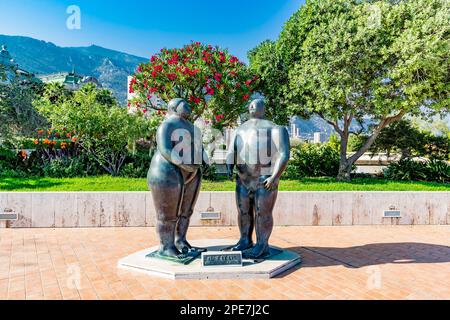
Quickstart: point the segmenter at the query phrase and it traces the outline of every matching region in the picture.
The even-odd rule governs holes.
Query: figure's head
[[[260,119],[264,118],[265,114],[265,104],[263,100],[261,99],[256,99],[252,101],[249,106],[249,113],[251,118],[256,118]]]
[[[192,113],[192,109],[190,105],[184,100],[179,98],[175,99],[174,99],[169,102],[168,107],[170,113],[175,114],[185,119],[189,119]]]

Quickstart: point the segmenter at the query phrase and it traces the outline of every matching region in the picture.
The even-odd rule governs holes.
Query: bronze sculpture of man
[[[273,229],[273,209],[277,198],[279,179],[286,168],[290,157],[290,147],[289,136],[286,128],[277,125],[265,119],[265,106],[263,100],[259,99],[251,102],[249,106],[250,120],[236,129],[227,158],[227,167],[228,175],[232,177],[234,168],[237,167],[236,190],[236,199],[239,217],[238,222],[241,236],[239,242],[231,250],[236,251],[243,251],[244,258],[257,259],[263,259],[270,254],[269,239]],[[256,231],[257,244],[253,244],[252,236],[254,227]]]
[[[169,114],[158,129],[156,138],[157,144],[157,150],[152,160],[148,175],[148,185],[152,192],[157,218],[157,231],[160,241],[159,257],[183,258],[194,251],[201,252],[206,250],[199,248],[193,248],[186,239],[189,224],[200,189],[202,173],[200,168],[202,164],[208,162],[202,147],[201,135],[196,127],[189,121],[192,111],[190,105],[182,99],[174,99],[168,104]]]

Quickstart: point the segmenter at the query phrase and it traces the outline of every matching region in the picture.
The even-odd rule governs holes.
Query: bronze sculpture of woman
[[[160,241],[160,249],[158,253],[162,257],[183,258],[193,252],[201,252],[206,250],[199,248],[193,248],[186,239],[187,232],[193,211],[200,189],[202,175],[201,170],[202,163],[207,163],[202,146],[201,135],[198,130],[189,120],[192,112],[191,106],[182,99],[174,99],[168,104],[169,114],[157,130],[157,150],[152,160],[148,175],[148,185],[152,192],[157,218],[157,231]]]

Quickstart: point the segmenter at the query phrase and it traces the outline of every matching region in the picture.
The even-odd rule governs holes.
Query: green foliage
[[[155,103],[156,96],[166,103],[175,98],[183,98],[193,106],[193,119],[195,120],[201,117],[219,128],[233,124],[241,113],[245,112],[245,107],[257,83],[257,79],[249,71],[246,65],[230,54],[227,50],[195,42],[181,48],[165,49],[152,57],[149,63],[140,65],[130,84],[129,92],[137,95],[132,104],[138,109],[153,115],[156,111],[166,111],[165,103]]]
[[[17,157],[18,156],[11,151],[7,149],[0,147],[0,176],[4,176],[6,171],[12,170],[16,167]]]
[[[408,159],[404,159],[394,163],[390,164],[385,171],[385,177],[389,179],[396,180],[419,181],[433,181],[446,183],[450,182],[450,166],[447,162],[435,160],[424,162],[419,162]]]
[[[435,112],[448,112],[450,99],[447,94],[450,90],[448,53],[450,49],[450,7],[447,0],[392,1],[388,0],[309,0],[285,25],[277,44],[276,57],[281,56],[283,68],[287,73],[288,81],[283,90],[291,112],[301,116],[319,115],[331,124],[341,137],[341,157],[340,176],[350,173],[352,164],[368,149],[383,128],[409,114],[418,115],[426,108]],[[371,119],[375,124],[367,143],[348,159],[346,155],[350,124],[355,120]],[[284,83],[286,74],[272,81]]]
[[[6,79],[6,67],[2,64],[0,64],[0,81],[5,81]]]
[[[378,138],[368,150],[373,153],[385,152],[389,155],[395,152],[401,153],[402,159],[414,157],[418,156],[425,157],[432,159],[447,160],[449,157],[450,139],[446,136],[437,136],[429,132],[422,131],[416,128],[408,120],[400,120],[381,130]],[[359,150],[366,142],[369,136],[362,134],[357,136],[351,135],[349,142],[349,151],[354,151]]]
[[[45,126],[46,122],[44,118],[37,112],[33,106],[33,101],[42,91],[42,85],[40,84],[20,81],[17,79],[13,79],[10,83],[0,84],[0,143],[6,141],[14,136],[26,136],[32,134],[35,128]]]
[[[450,165],[446,162],[437,160],[433,160],[429,162],[428,161],[426,168],[427,177],[427,181],[434,181],[439,182],[446,183],[450,182]]]
[[[134,178],[146,178],[149,170],[153,154],[153,148],[147,145],[138,145],[136,149],[132,152],[128,153],[127,157],[124,163],[125,163],[120,173],[120,176]]]
[[[450,23],[448,18],[450,14],[448,2],[443,0],[387,1],[310,0],[287,23],[280,38],[280,49],[290,68],[290,98],[294,103],[292,110],[318,113],[331,120],[342,119],[350,114],[359,119],[367,115],[379,120],[403,110],[417,114],[421,106],[426,103],[428,107],[439,109],[449,107],[449,85],[448,61]]]
[[[46,95],[35,103],[38,110],[46,116],[54,129],[70,131],[74,133],[74,137],[84,151],[96,161],[105,171],[114,176],[118,175],[127,155],[129,147],[134,145],[137,139],[145,137],[149,131],[149,124],[141,114],[129,114],[125,108],[119,107],[110,92],[96,89],[94,85],[88,84],[71,96],[53,102],[47,98],[52,95]]]
[[[217,168],[215,164],[211,164],[210,166],[205,166],[205,164],[202,168],[202,178],[209,181],[216,181],[220,180],[220,177],[217,172]]]
[[[331,134],[330,137],[329,141],[328,143],[331,148],[337,152],[341,151],[340,150],[340,141],[339,137],[335,134]]]
[[[284,91],[288,82],[287,70],[286,70],[281,56],[277,50],[276,43],[270,40],[266,40],[255,48],[248,52],[248,56],[250,64],[250,69],[259,76],[260,81],[256,90],[260,92],[265,97],[266,107],[266,114],[269,119],[280,125],[287,125],[289,121],[289,116]]]
[[[139,179],[107,176],[95,176],[97,177],[75,178],[32,178],[28,177],[20,178],[4,178],[0,179],[0,191],[6,191],[25,192],[62,191],[148,191],[147,181],[144,177]],[[450,184],[420,181],[392,181],[384,179],[372,178],[355,178],[350,182],[339,182],[334,178],[305,178],[293,180],[284,180],[280,181],[280,191],[450,191]],[[234,181],[219,180],[217,181],[209,181],[203,180],[202,185],[202,191],[235,191],[236,185]]]
[[[339,152],[329,144],[311,144],[305,143],[291,149],[292,158],[288,165],[285,175],[288,179],[294,179],[306,177],[335,176],[337,175],[339,168]]]
[[[51,161],[46,162],[44,166],[42,166],[43,175],[44,177],[61,178],[70,178],[86,176],[87,172],[85,163],[83,163],[82,157],[77,157],[75,158],[58,158]]]

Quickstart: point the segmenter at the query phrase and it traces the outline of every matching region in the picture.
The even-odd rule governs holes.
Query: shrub
[[[450,165],[446,162],[438,160],[433,160],[425,162],[419,162],[408,159],[404,159],[391,164],[385,170],[384,174],[386,178],[393,180],[422,181],[450,182]]]
[[[150,167],[151,159],[151,153],[152,153],[150,149],[142,146],[138,146],[137,150],[133,153],[129,153],[126,158],[125,163],[120,172],[120,176],[124,177],[135,178],[143,178],[147,177],[147,174]]]
[[[193,121],[201,117],[215,127],[220,128],[234,123],[240,114],[245,112],[245,107],[258,83],[258,78],[254,76],[244,64],[226,50],[221,48],[194,42],[181,48],[165,49],[151,57],[150,62],[141,64],[130,82],[129,92],[135,94],[135,98],[129,106],[149,113],[152,117],[160,111],[165,110],[163,103],[156,103],[157,97],[167,102],[174,98],[183,98],[193,106]]]
[[[37,109],[48,118],[54,129],[73,132],[72,142],[75,138],[81,149],[93,159],[107,172],[113,176],[117,176],[120,172],[121,168],[125,161],[128,153],[128,148],[133,145],[137,139],[145,137],[149,131],[149,122],[144,119],[141,114],[129,115],[127,110],[118,106],[113,98],[107,100],[107,92],[98,90],[92,85],[87,85],[66,99],[55,103],[47,99],[43,98],[35,102]]]
[[[391,163],[385,170],[385,177],[392,180],[426,180],[427,178],[425,170],[425,164],[423,163],[414,161],[410,159],[403,159],[397,162]]]
[[[339,169],[339,162],[340,158],[339,153],[331,144],[310,144],[306,143],[292,148],[292,158],[286,170],[285,177],[291,179],[295,179],[304,177],[337,176]]]
[[[450,182],[450,165],[446,162],[437,160],[433,160],[428,162],[426,167],[427,175],[427,180],[430,181],[434,181],[446,183]]]
[[[85,167],[83,163],[80,158],[58,158],[60,159],[55,159],[47,163],[43,168],[43,172],[45,177],[60,178],[71,178],[75,177],[86,176],[87,174]]]

